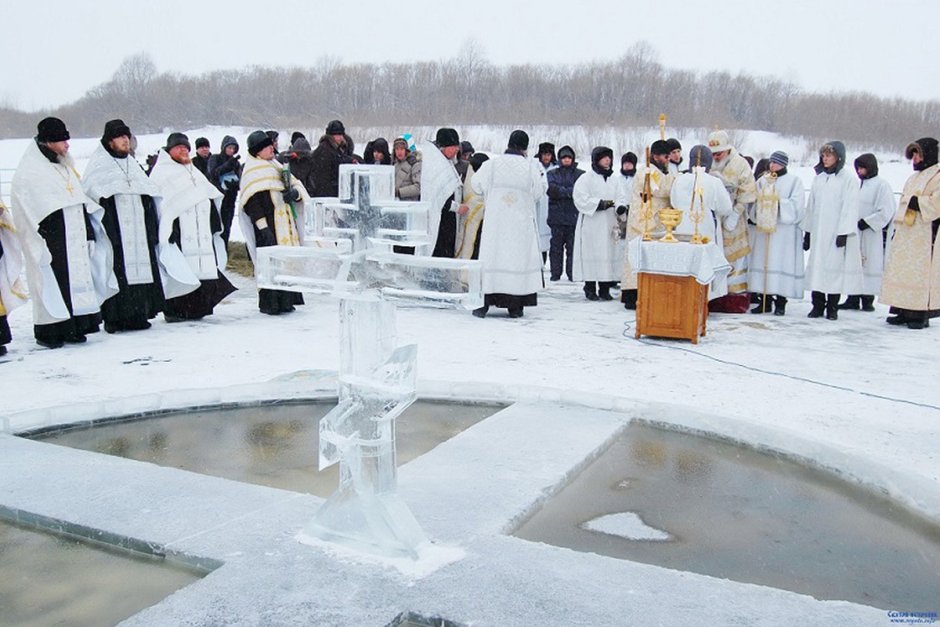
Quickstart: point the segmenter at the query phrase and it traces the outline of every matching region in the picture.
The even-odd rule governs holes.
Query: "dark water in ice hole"
[[[615,443],[513,533],[518,537],[582,551],[794,591],[827,600],[845,600],[889,610],[940,611],[940,527],[916,517],[897,504],[824,473],[773,456],[731,444],[642,425],[631,425]],[[581,528],[582,524],[602,515],[636,511],[647,525],[671,533],[672,541],[631,540]],[[624,581],[625,591],[632,582]]]
[[[153,557],[21,527],[0,521],[0,625],[14,625],[22,627],[113,625],[156,603],[177,590],[199,579],[200,575],[186,568]]]
[[[318,472],[318,421],[335,406],[335,402],[314,403],[269,405],[174,413],[125,422],[109,422],[86,428],[55,431],[35,437],[46,442],[133,459],[239,481],[328,497],[338,486],[338,464]],[[412,460],[501,409],[504,405],[419,401],[410,406],[396,421],[397,460],[400,465]]]

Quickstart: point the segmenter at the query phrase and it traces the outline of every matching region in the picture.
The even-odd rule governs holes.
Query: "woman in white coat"
[[[897,207],[893,191],[889,183],[878,175],[878,163],[874,154],[866,153],[857,157],[854,163],[856,173],[861,181],[858,194],[858,220],[857,224],[862,262],[862,289],[859,293],[849,295],[844,303],[839,305],[839,309],[860,309],[870,312],[875,310],[873,304],[875,294],[880,294],[884,263],[884,240],[882,231],[890,222]]]
[[[625,213],[628,202],[624,177],[614,175],[612,170],[613,152],[609,147],[598,146],[592,150],[590,171],[579,177],[573,188],[573,201],[579,213],[575,234],[573,265],[573,281],[585,281],[584,290],[587,300],[612,300],[610,290],[620,277],[623,259],[617,254],[619,234],[616,215]]]
[[[803,224],[804,238],[804,250],[810,250],[806,271],[806,287],[812,291],[812,309],[807,317],[818,318],[824,314],[828,320],[837,320],[840,294],[859,294],[862,288],[861,256],[857,228],[858,213],[857,209],[858,181],[845,167],[845,147],[841,142],[831,141],[820,148],[820,161],[816,168],[817,175],[813,181]]]

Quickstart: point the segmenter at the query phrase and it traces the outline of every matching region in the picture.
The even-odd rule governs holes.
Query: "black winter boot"
[[[929,312],[917,312],[915,315],[908,318],[907,325],[909,329],[923,329],[929,327]]]
[[[774,301],[774,315],[779,316],[785,315],[786,306],[787,302],[787,298],[782,296],[776,295]]]
[[[596,301],[599,299],[597,294],[596,287],[596,282],[590,281],[584,283],[584,290],[585,296],[588,300],[592,301]]]
[[[613,299],[610,293],[611,289],[615,283],[613,282],[598,282],[598,295],[599,299],[605,301],[609,301]]]
[[[823,316],[826,304],[826,296],[821,292],[814,291],[811,293],[812,299],[812,308],[807,317],[812,318],[818,318]]]
[[[860,295],[851,295],[847,297],[846,301],[838,305],[838,310],[858,310],[861,308],[860,299]]]
[[[869,312],[876,311],[873,305],[874,299],[874,295],[861,295],[861,307],[862,311]]]
[[[637,306],[638,289],[626,289],[621,291],[621,300],[626,310],[635,310]]]
[[[838,309],[840,294],[828,294],[825,307],[826,311],[826,318],[829,320],[838,320]]]
[[[758,296],[757,305],[749,313],[756,314],[766,313],[770,312],[774,302],[774,296],[768,294],[766,296],[759,294]]]

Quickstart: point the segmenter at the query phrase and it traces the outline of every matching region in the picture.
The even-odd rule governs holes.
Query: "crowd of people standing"
[[[530,158],[528,133],[515,129],[501,154],[479,153],[452,128],[439,128],[433,141],[434,160],[420,153],[411,135],[370,140],[360,156],[340,119],[329,122],[315,148],[301,132],[294,132],[288,147],[279,151],[278,132],[257,130],[247,136],[244,164],[237,138],[225,135],[215,155],[207,138],[195,139],[195,154],[185,133],[170,133],[164,146],[141,167],[133,156],[134,136],[123,120],[109,120],[82,176],[69,153],[70,134],[62,121],[51,116],[39,122],[34,140],[29,143],[12,181],[10,210],[0,204],[0,355],[11,340],[6,314],[28,299],[19,274],[25,264],[36,342],[48,348],[83,342],[103,324],[107,333],[145,330],[161,311],[167,323],[204,318],[235,288],[224,274],[229,236],[236,214],[251,256],[260,246],[299,246],[304,236],[297,209],[314,197],[337,197],[340,164],[359,163],[394,166],[396,197],[430,202],[433,256],[480,259],[483,272],[484,305],[472,313],[485,318],[491,308],[503,308],[515,319],[536,304],[547,261],[550,281],[579,281],[589,301],[610,301],[619,282],[621,301],[628,310],[637,308],[637,276],[625,251],[634,238],[664,231],[658,211],[672,207],[684,211],[676,232],[683,240],[699,229],[720,251],[731,270],[711,283],[709,309],[716,312],[786,315],[787,300],[811,294],[810,318],[838,319],[839,309],[873,311],[875,298],[892,307],[888,323],[921,330],[940,309],[940,254],[936,254],[940,213],[940,170],[937,139],[926,137],[911,143],[905,153],[914,168],[897,203],[890,186],[879,176],[876,156],[861,154],[848,169],[845,145],[835,140],[822,145],[808,197],[800,178],[788,171],[789,156],[780,150],[755,165],[738,151],[725,131],[714,131],[685,158],[678,139],[660,139],[645,148],[642,162],[633,151],[621,155],[618,169],[613,148],[598,145],[591,150],[590,165],[581,170],[573,147],[542,142]],[[258,310],[267,315],[287,314],[304,301],[299,294],[261,289]],[[423,173],[442,164],[453,170],[452,187],[432,190],[422,185]],[[690,219],[697,202],[706,219],[694,226]]]

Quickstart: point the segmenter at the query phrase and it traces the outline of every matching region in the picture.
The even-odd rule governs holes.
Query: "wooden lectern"
[[[688,339],[694,344],[698,343],[698,338],[706,336],[706,320],[708,312],[708,285],[700,285],[693,276],[673,276],[642,272],[638,275],[638,296],[635,338],[645,335],[661,337]]]
[[[706,320],[708,313],[709,284],[715,279],[727,274],[731,268],[718,247],[712,242],[705,244],[692,244],[685,242],[666,243],[635,238],[628,245],[628,259],[631,267],[637,274],[638,296],[635,338],[645,335],[689,340],[695,345],[706,333]]]

